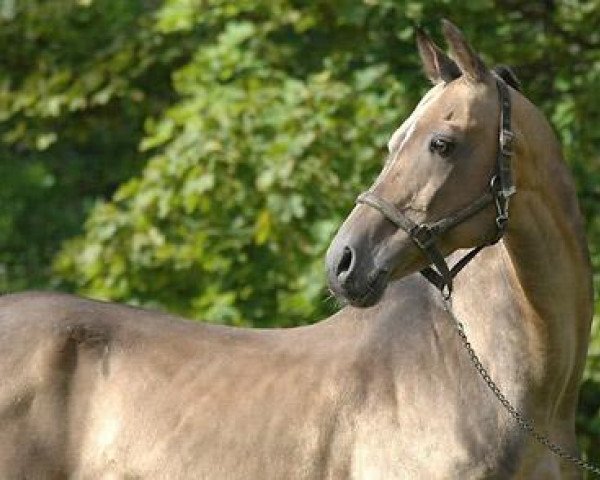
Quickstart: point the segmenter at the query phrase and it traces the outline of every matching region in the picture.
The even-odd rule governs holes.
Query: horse
[[[313,325],[288,329],[246,329],[195,323],[166,314],[64,294],[38,292],[4,295],[0,300],[0,479],[216,479],[220,480],[323,479],[536,479],[581,478],[577,470],[528,437],[482,382],[462,347],[448,312],[459,318],[478,357],[511,404],[567,451],[577,455],[574,418],[590,327],[592,290],[589,258],[573,185],[552,129],[539,111],[525,98],[509,70],[489,71],[457,27],[446,21],[442,27],[453,57],[449,57],[422,31],[416,39],[425,72],[434,85],[389,140],[389,158],[373,186],[362,196],[333,239],[326,260],[330,289],[348,304],[331,317]],[[465,256],[456,269],[446,265]]]
[[[402,297],[387,334],[398,361],[394,385],[397,404],[394,433],[388,438],[405,453],[401,468],[414,472],[403,478],[521,478],[534,479],[581,478],[579,471],[527,436],[502,405],[502,398],[490,390],[492,377],[518,412],[523,412],[569,455],[576,456],[575,419],[578,389],[585,361],[592,313],[591,265],[573,182],[564,164],[557,139],[543,115],[524,97],[512,72],[504,67],[492,73],[454,25],[446,21],[442,29],[454,55],[450,58],[422,32],[417,41],[425,72],[434,85],[389,142],[389,158],[372,187],[358,198],[356,206],[338,232],[327,253],[331,289],[357,307],[393,303],[389,293],[381,298],[390,280],[399,282],[393,295]],[[469,351],[463,353],[448,330],[448,316],[466,326],[471,341],[460,331]],[[475,372],[482,364],[488,367],[482,383]],[[452,312],[443,305],[453,295]],[[449,255],[456,266],[450,269],[445,259]],[[423,279],[410,274],[421,271]]]

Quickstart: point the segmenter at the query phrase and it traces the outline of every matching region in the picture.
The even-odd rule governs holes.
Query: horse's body
[[[436,289],[414,272],[424,261],[401,237],[391,237],[386,245],[401,245],[410,259],[396,264],[395,277],[376,304],[365,308],[346,307],[334,316],[314,326],[283,330],[248,330],[189,323],[164,314],[55,294],[24,294],[4,296],[0,304],[0,479],[216,479],[230,480],[307,479],[540,479],[579,478],[577,471],[528,438],[509,417],[475,371],[459,341]],[[573,188],[551,129],[530,103],[514,92],[513,113],[517,143],[515,171],[519,192],[512,205],[510,228],[502,241],[483,250],[455,281],[454,308],[482,360],[509,400],[566,449],[576,453],[574,422],[578,385],[585,358],[591,312],[591,296],[589,263]],[[377,221],[391,235],[379,213],[362,204],[355,209],[331,246],[348,244],[358,224],[373,242],[381,234],[371,223]],[[490,221],[485,212],[454,236],[477,235],[479,222]],[[436,86],[428,96],[432,104],[446,94],[443,89],[462,88],[460,78],[446,87]],[[492,132],[479,134],[491,151],[495,141]],[[477,180],[486,167],[467,173]],[[498,111],[490,95],[490,111]]]
[[[366,311],[349,307],[319,325],[295,329],[260,331],[191,324],[165,315],[62,295],[26,294],[3,297],[0,305],[2,332],[0,339],[2,386],[0,390],[0,471],[6,480],[59,478],[104,479],[148,478],[165,479],[301,479],[508,478],[522,463],[528,448],[543,456],[521,436],[480,381],[457,342],[457,338],[435,292],[417,275],[391,284],[382,302]],[[522,408],[528,399],[522,385],[530,374],[528,333],[521,322],[524,311],[489,296],[487,290],[474,289],[472,301],[483,306],[474,325],[489,325],[487,329],[474,329],[474,340],[499,383],[507,387],[506,392]],[[505,270],[474,267],[468,283],[496,285],[506,283]],[[486,266],[505,263],[501,252],[487,251],[477,262]],[[568,433],[559,440],[573,442],[572,421]]]

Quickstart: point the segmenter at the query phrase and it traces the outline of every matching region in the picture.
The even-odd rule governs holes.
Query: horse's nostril
[[[352,248],[345,246],[342,255],[336,270],[336,274],[339,278],[343,274],[350,272],[353,266],[354,260],[354,253]]]

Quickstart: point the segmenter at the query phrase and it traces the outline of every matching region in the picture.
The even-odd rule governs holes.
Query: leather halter
[[[472,203],[435,222],[417,224],[409,218],[391,203],[379,197],[371,191],[361,192],[355,203],[369,205],[377,210],[397,227],[408,233],[415,244],[420,248],[430,261],[430,265],[421,271],[425,278],[440,290],[445,298],[450,298],[453,287],[453,278],[485,247],[496,243],[504,234],[508,220],[509,199],[516,191],[512,178],[511,163],[513,133],[511,129],[511,100],[508,86],[502,78],[496,76],[496,82],[500,104],[500,119],[499,142],[495,167],[489,183],[489,189]],[[444,233],[477,214],[492,203],[496,208],[496,218],[497,234],[493,240],[472,249],[450,269],[436,243],[437,239]]]

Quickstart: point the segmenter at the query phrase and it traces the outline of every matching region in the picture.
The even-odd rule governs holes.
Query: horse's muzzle
[[[329,285],[331,291],[337,296],[357,307],[366,307],[374,305],[379,300],[387,285],[389,276],[389,272],[385,269],[377,267],[372,263],[372,259],[360,259],[355,248],[349,245],[337,245],[333,243],[327,254],[327,265]]]

